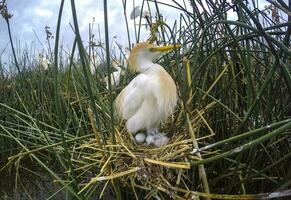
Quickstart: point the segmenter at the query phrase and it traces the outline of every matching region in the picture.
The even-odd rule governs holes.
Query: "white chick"
[[[146,143],[149,145],[153,145],[157,147],[160,147],[168,143],[169,139],[165,134],[166,133],[156,133],[155,135],[149,134],[148,135],[146,138]]]
[[[146,140],[148,144],[152,144],[158,147],[166,144],[169,140],[165,134],[157,132],[160,123],[166,120],[173,112],[177,102],[177,91],[175,83],[171,76],[166,71],[161,65],[152,62],[153,60],[159,57],[163,53],[175,48],[180,48],[180,45],[158,46],[145,42],[136,45],[132,50],[129,57],[129,68],[131,71],[141,73],[133,79],[120,93],[115,100],[115,108],[117,113],[122,119],[127,120],[126,125],[128,132],[133,133],[146,129],[147,134],[147,138]]]

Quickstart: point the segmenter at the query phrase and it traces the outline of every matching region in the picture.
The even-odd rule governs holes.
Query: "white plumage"
[[[113,72],[110,75],[111,80],[111,84],[112,88],[114,88],[118,86],[122,75],[124,74],[123,70],[120,66],[120,64],[117,60],[113,61],[112,66],[117,70]],[[106,87],[108,91],[109,88],[108,77],[106,76],[104,79],[106,83]],[[126,68],[126,66],[124,63],[123,67]]]
[[[173,112],[177,102],[177,95],[176,86],[173,80],[163,67],[153,62],[153,60],[160,56],[162,52],[164,52],[180,46],[169,46],[159,47],[155,45],[144,42],[136,45],[131,52],[129,58],[129,70],[141,73],[133,79],[121,92],[116,99],[115,104],[116,110],[121,118],[127,120],[126,126],[129,133],[135,133],[140,130],[146,130],[147,134],[147,138],[146,140],[148,144],[152,144],[156,146],[161,146],[167,143],[168,139],[163,133],[159,133],[157,129],[160,123],[166,120],[169,115]]]
[[[162,146],[163,145],[168,143],[169,139],[164,133],[156,133],[155,135],[149,134],[146,138],[146,142],[148,145],[152,144],[158,147]]]
[[[117,70],[110,74],[111,82],[113,88],[117,87],[119,84],[121,77],[122,73],[122,69],[119,67],[118,66]],[[109,88],[108,78],[106,76],[105,78],[107,91]]]
[[[136,6],[132,11],[130,15],[130,18],[131,20],[136,18],[140,16],[144,18],[147,17],[151,16],[150,15],[149,12],[146,10],[145,9],[142,13],[141,11],[141,7],[140,6]]]
[[[40,53],[38,56],[38,61],[39,67],[43,70],[48,70],[50,64],[51,64],[50,62],[44,55]]]
[[[96,70],[96,69],[100,64],[100,62],[96,55],[94,54],[95,55],[91,55],[90,58],[89,62],[91,63],[89,65],[90,71],[92,75],[95,74]]]

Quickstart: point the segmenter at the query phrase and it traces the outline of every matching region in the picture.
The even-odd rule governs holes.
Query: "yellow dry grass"
[[[92,129],[96,138],[85,142],[76,149],[79,152],[90,152],[85,156],[79,157],[75,163],[78,166],[76,170],[80,170],[85,172],[95,164],[99,169],[87,182],[83,184],[82,192],[89,187],[102,181],[106,181],[105,187],[109,181],[116,179],[125,187],[127,187],[136,194],[137,190],[144,190],[147,194],[144,199],[151,199],[159,192],[165,192],[172,197],[178,199],[183,199],[190,195],[180,191],[189,191],[187,184],[189,180],[190,159],[201,159],[201,157],[189,156],[190,152],[197,147],[197,142],[200,138],[195,138],[195,131],[200,125],[210,128],[205,134],[201,135],[201,139],[206,139],[214,135],[212,131],[203,116],[208,109],[212,109],[216,103],[212,103],[201,110],[197,110],[190,115],[188,122],[191,127],[180,128],[176,130],[172,128],[166,131],[171,138],[168,144],[159,148],[153,146],[149,146],[145,144],[140,145],[136,144],[132,136],[123,128],[123,124],[115,128],[115,136],[116,144],[111,137],[107,137],[105,142],[101,140],[100,135],[94,125],[95,121],[91,110],[88,108],[88,114],[92,125]],[[173,118],[163,126],[167,128],[169,124],[174,124]],[[175,124],[182,123],[177,116]],[[182,115],[176,113],[176,116]]]

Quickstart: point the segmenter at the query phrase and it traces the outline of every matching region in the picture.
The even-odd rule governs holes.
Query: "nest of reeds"
[[[94,175],[90,169],[90,179],[84,180],[82,192],[89,187],[100,182],[105,182],[103,192],[110,181],[117,179],[122,186],[132,192],[136,199],[140,199],[139,194],[141,189],[146,193],[142,198],[147,199],[157,198],[161,195],[165,195],[174,199],[180,198],[182,199],[187,198],[194,193],[188,188],[189,182],[189,169],[191,168],[190,159],[199,159],[199,156],[191,155],[191,153],[197,146],[197,140],[206,138],[204,137],[198,138],[195,135],[195,127],[205,125],[206,121],[203,118],[203,114],[216,103],[212,103],[202,110],[196,110],[191,116],[187,114],[187,123],[181,121],[182,113],[179,113],[170,119],[163,125],[162,129],[167,132],[170,139],[167,145],[158,148],[144,144],[136,144],[132,134],[127,133],[126,128],[115,128],[115,134],[106,138],[105,143],[100,137],[100,133],[92,126],[95,138],[85,142],[77,148],[80,153],[75,164],[78,165],[77,169],[85,172],[90,166],[95,165],[97,170]],[[88,112],[91,124],[95,123],[92,111],[88,108]],[[206,137],[213,136],[212,131],[209,131]],[[181,126],[182,122],[187,125]],[[125,127],[122,123],[120,127]]]

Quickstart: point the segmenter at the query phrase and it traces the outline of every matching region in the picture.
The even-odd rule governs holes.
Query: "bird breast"
[[[115,103],[117,112],[123,119],[127,119],[129,123],[133,122],[137,122],[132,130],[137,130],[146,128],[150,128],[151,126],[155,126],[164,121],[173,111],[175,107],[177,100],[177,95],[176,86],[171,76],[160,66],[158,65],[140,74],[131,81],[128,85],[118,96]]]

